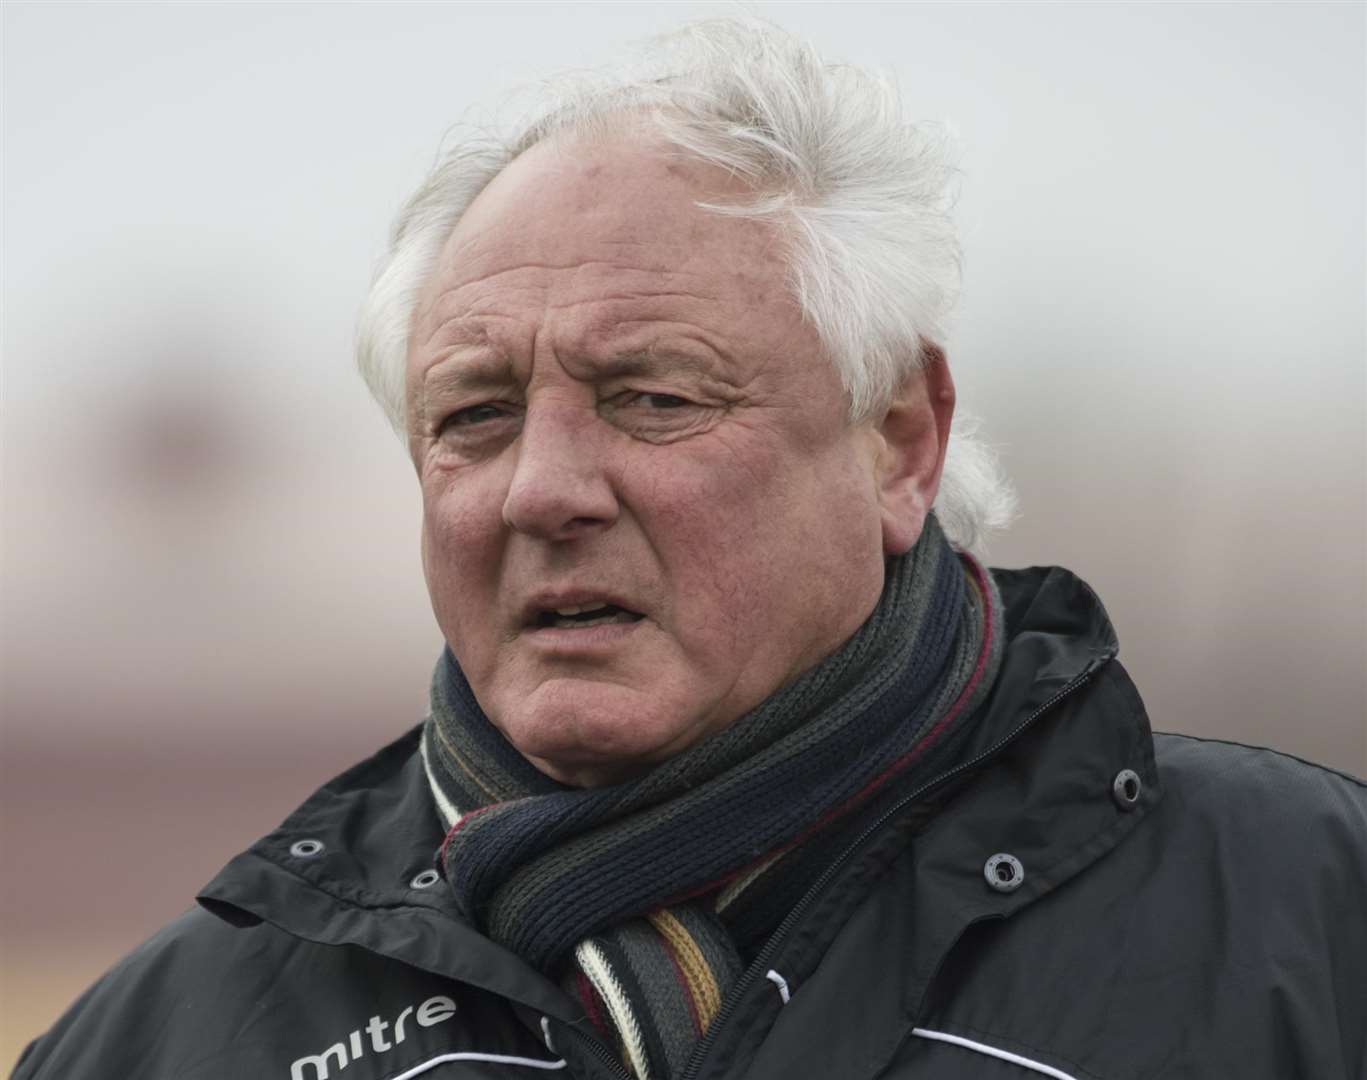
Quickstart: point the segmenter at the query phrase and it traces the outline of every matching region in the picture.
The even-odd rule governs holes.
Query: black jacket
[[[1360,781],[1268,751],[1177,736],[1152,737],[1140,697],[1115,656],[1115,638],[1102,606],[1078,578],[1054,569],[996,573],[1007,605],[1008,646],[1002,671],[959,765],[870,828],[795,909],[739,985],[709,1032],[691,1075],[701,1078],[833,1078],[1173,1080],[1180,1078],[1367,1079],[1367,791]],[[157,1079],[384,1080],[565,1075],[619,1080],[626,1075],[561,989],[457,918],[445,885],[424,885],[441,833],[416,752],[416,730],[322,788],[274,832],[228,864],[189,911],[116,966],[24,1054],[17,1080]]]

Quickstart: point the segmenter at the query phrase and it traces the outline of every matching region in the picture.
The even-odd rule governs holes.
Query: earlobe
[[[955,402],[955,392],[944,351],[932,343],[923,343],[923,366],[906,377],[877,428],[882,440],[878,466],[879,495],[884,549],[887,555],[905,554],[918,540],[938,490]]]

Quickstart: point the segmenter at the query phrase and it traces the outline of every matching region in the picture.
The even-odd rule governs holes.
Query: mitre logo
[[[404,1041],[410,1016],[419,1027],[430,1027],[450,1019],[457,1012],[454,1000],[445,996],[433,996],[415,1007],[410,1005],[401,1011],[392,1024],[373,1015],[364,1026],[353,1031],[342,1041],[337,1042],[318,1054],[302,1057],[290,1065],[290,1080],[329,1080],[335,1069],[339,1073],[364,1055],[368,1043],[371,1052],[377,1054],[386,1052]],[[392,1042],[386,1033],[392,1026]]]

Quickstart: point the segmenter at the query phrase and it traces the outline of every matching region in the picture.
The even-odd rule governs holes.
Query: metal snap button
[[[1024,882],[1025,872],[1022,864],[1015,856],[1005,853],[998,853],[989,858],[984,867],[984,875],[987,882],[993,889],[1002,892],[1012,892]]]
[[[1118,806],[1123,810],[1128,811],[1136,805],[1142,792],[1142,782],[1138,774],[1134,770],[1126,769],[1119,772],[1114,779],[1112,787],[1113,796]]]
[[[410,882],[411,887],[417,889],[425,889],[435,884],[441,878],[435,869],[427,869],[416,875]]]
[[[325,851],[325,846],[321,841],[314,839],[303,839],[292,844],[289,850],[291,855],[300,858],[313,858]]]

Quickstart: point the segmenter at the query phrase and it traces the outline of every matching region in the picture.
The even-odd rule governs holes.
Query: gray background
[[[329,775],[419,719],[438,642],[418,570],[418,492],[408,464],[350,368],[354,317],[391,217],[455,119],[552,69],[605,60],[622,41],[731,8],[714,5],[8,5],[4,6],[3,769],[2,1067],[94,973],[182,906],[219,865]],[[1022,520],[990,548],[996,564],[1062,563],[1086,577],[1105,600],[1156,727],[1260,743],[1367,773],[1367,487],[1364,238],[1364,7],[1299,5],[759,5],[759,10],[842,58],[894,70],[912,116],[952,122],[961,135],[966,288],[950,350],[962,402],[981,418],[1022,495]]]

